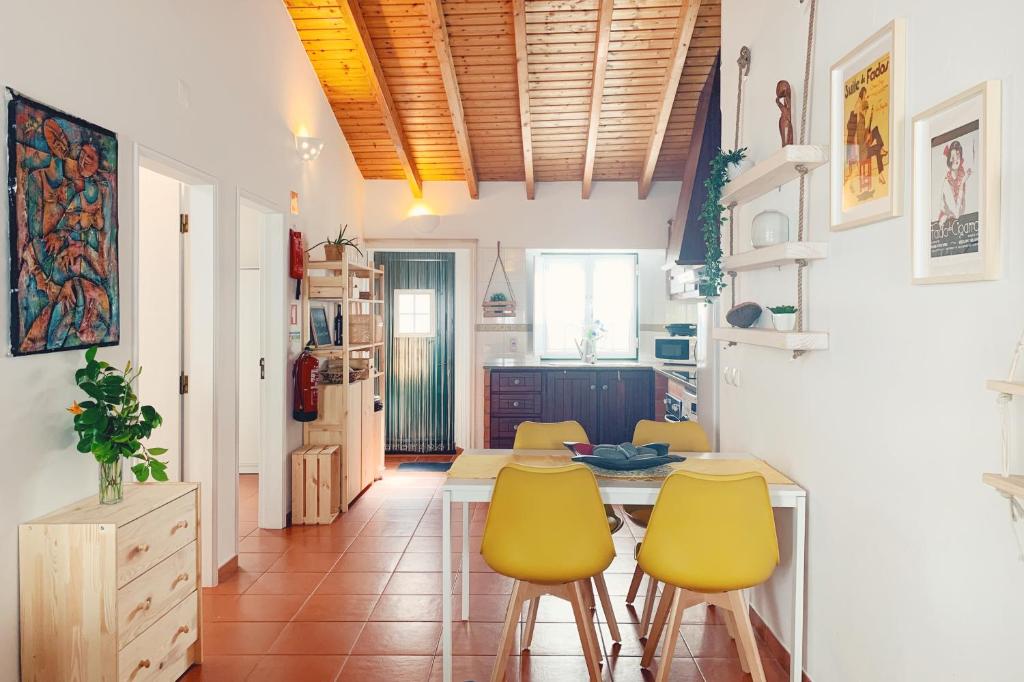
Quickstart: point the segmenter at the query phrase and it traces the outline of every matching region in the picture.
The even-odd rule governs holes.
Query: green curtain
[[[377,252],[374,256],[375,265],[384,267],[384,291],[387,308],[385,327],[387,369],[386,380],[386,453],[454,453],[454,341],[455,335],[454,254],[425,252]],[[431,337],[412,337],[394,338],[394,292],[399,289],[431,289],[435,291],[435,334]]]

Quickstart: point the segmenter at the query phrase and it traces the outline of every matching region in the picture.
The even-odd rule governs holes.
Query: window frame
[[[550,258],[576,258],[584,261],[585,277],[584,328],[593,323],[594,267],[596,259],[613,256],[631,258],[633,265],[634,287],[632,305],[632,334],[630,344],[631,349],[620,353],[598,352],[597,360],[639,360],[639,287],[640,283],[639,252],[634,251],[580,252],[542,251],[536,255],[533,265],[533,344],[537,357],[541,360],[556,360],[579,359],[579,353],[574,349],[563,352],[554,352],[540,345],[541,338],[546,336],[546,321],[540,318],[541,304],[543,295],[537,282],[544,266],[543,261]]]
[[[411,288],[393,289],[394,322],[392,334],[393,338],[433,338],[437,336],[436,321],[436,301],[437,293],[435,289]],[[427,295],[429,303],[427,312],[428,322],[428,332],[401,332],[402,306],[398,303],[401,295]],[[413,317],[422,316],[413,311]]]

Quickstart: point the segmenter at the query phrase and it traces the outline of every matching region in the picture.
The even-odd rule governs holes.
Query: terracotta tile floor
[[[267,530],[256,529],[257,476],[240,475],[240,550],[238,575],[206,591],[204,605],[206,662],[190,671],[185,680],[242,680],[432,682],[441,680],[440,498],[441,473],[397,472],[398,463],[427,457],[388,457],[387,474],[331,525]],[[488,680],[511,585],[509,580],[491,572],[477,555],[487,506],[473,505],[471,525],[471,621],[454,623],[454,682]],[[511,658],[506,679],[513,682],[584,682],[588,678],[569,604],[549,597],[543,601],[531,651]],[[643,598],[630,607],[623,602],[633,568],[632,550],[643,529],[627,524],[615,537],[618,556],[606,575],[624,642],[614,644],[605,625],[600,621],[604,681],[640,682],[653,680],[656,668],[646,672],[638,666],[643,645],[637,634]],[[741,671],[735,648],[715,610],[688,609],[671,674],[673,682],[732,682],[752,679]],[[784,670],[762,649],[768,682],[785,682]],[[456,514],[455,534],[461,536],[460,516]]]

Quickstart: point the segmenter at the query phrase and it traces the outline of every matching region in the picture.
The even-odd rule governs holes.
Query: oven
[[[678,422],[685,421],[683,401],[670,393],[666,393],[664,397],[665,411],[665,421],[670,422]]]
[[[698,421],[698,399],[696,371],[679,370],[670,372],[674,383],[681,389],[681,396],[678,390],[674,393],[666,393],[664,399],[665,409],[665,420],[670,422],[689,421]]]

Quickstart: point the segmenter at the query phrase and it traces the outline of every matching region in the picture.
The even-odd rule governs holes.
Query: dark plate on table
[[[611,459],[587,455],[579,455],[572,458],[572,462],[578,462],[604,469],[622,471],[642,470],[652,468],[666,464],[685,461],[686,457],[675,455],[636,457],[629,459]]]

